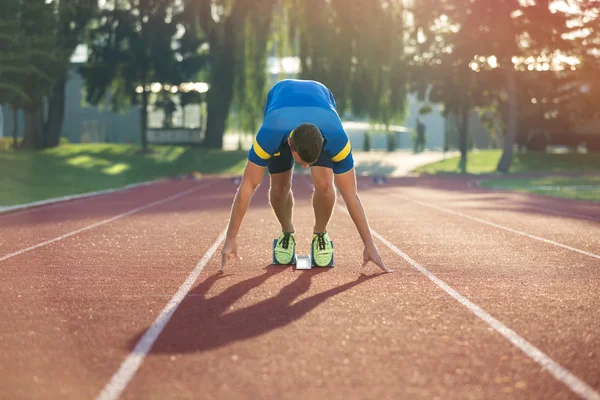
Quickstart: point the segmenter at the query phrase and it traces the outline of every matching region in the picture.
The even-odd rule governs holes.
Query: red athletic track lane
[[[367,398],[576,398],[576,394],[379,241],[382,257],[396,272],[382,275],[374,265],[361,269],[362,245],[350,218],[337,209],[329,229],[337,250],[335,269],[302,271],[270,265],[272,239],[279,229],[267,201],[266,179],[253,201],[240,233],[239,248],[244,260],[218,272],[218,253],[212,258],[123,391],[122,398],[204,398],[208,399]],[[0,317],[9,323],[0,327],[0,398],[94,398],[99,394],[226,225],[235,187],[227,180],[216,180],[203,189],[1,261]],[[598,391],[600,334],[597,312],[599,304],[598,259],[426,206],[430,203],[597,254],[600,225],[592,221],[525,210],[511,197],[489,198],[489,192],[470,188],[462,181],[412,179],[373,188],[361,179],[361,195],[373,229],[434,274]],[[62,229],[54,235],[49,228],[23,246],[10,239],[0,256],[85,226],[194,187],[202,182],[166,182],[170,192],[158,187],[133,197],[139,189],[79,203],[71,215],[66,209],[38,210],[40,221],[61,222]],[[307,253],[313,221],[309,187],[302,176],[294,181],[296,200],[295,216],[300,253]],[[36,224],[13,217],[25,237],[36,236]],[[575,202],[561,201],[566,209],[588,215],[594,211]],[[13,224],[0,225],[4,235]]]
[[[9,399],[54,398],[94,398],[105,384],[126,351],[126,344],[133,334],[151,322],[224,226],[207,223],[215,216],[224,221],[228,213],[224,204],[230,202],[235,189],[228,181],[214,182],[182,182],[156,186],[153,191],[131,190],[129,202],[121,198],[122,194],[105,197],[103,204],[91,201],[89,211],[91,215],[101,209],[103,219],[195,187],[199,190],[173,200],[10,258],[1,263],[0,316],[5,323],[0,325],[0,397]],[[36,242],[48,239],[47,231],[43,234]],[[61,210],[65,219],[69,218],[68,212]],[[78,210],[74,215],[83,215],[84,210]],[[32,226],[29,235],[36,235]],[[85,207],[85,203],[78,203],[78,207]]]
[[[196,187],[200,184],[210,184],[214,179],[203,181],[181,181],[175,182],[171,181],[159,182],[153,185],[129,189],[121,192],[64,202],[47,206],[42,206],[0,215],[0,228],[3,234],[0,238],[0,257],[62,235],[97,223],[101,221],[177,194]]]

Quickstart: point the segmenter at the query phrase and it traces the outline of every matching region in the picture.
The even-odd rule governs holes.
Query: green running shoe
[[[312,243],[313,259],[316,266],[321,267],[327,267],[332,263],[334,254],[333,247],[330,239],[327,233],[314,233]]]
[[[282,232],[278,240],[274,249],[275,258],[278,264],[290,264],[293,262],[295,254],[295,232],[290,233]]]

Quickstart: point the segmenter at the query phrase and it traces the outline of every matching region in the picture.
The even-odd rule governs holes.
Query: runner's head
[[[322,150],[323,144],[323,137],[320,130],[314,125],[305,123],[300,125],[293,130],[288,139],[293,158],[305,168],[316,162]]]

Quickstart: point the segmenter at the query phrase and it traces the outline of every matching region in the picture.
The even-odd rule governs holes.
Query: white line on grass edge
[[[137,371],[144,359],[167,324],[185,297],[191,289],[196,280],[216,251],[219,245],[224,241],[227,229],[224,229],[216,240],[211,246],[201,259],[174,296],[170,300],[157,318],[140,339],[133,350],[121,365],[119,369],[112,377],[97,398],[97,400],[108,400],[117,399],[126,387]]]
[[[34,202],[11,206],[0,206],[0,214],[2,214],[18,210],[22,210],[49,205],[57,205],[64,202],[74,200],[81,199],[119,192],[138,187],[151,185],[165,181],[165,179],[158,179],[134,184],[126,185],[122,187],[115,188],[98,191],[83,193],[79,194],[48,199]]]
[[[0,262],[35,249],[55,242],[77,234],[82,232],[108,223],[126,216],[136,213],[145,209],[159,205],[183,196],[212,184],[211,182],[178,193],[168,197],[131,210],[112,217],[84,227],[57,237],[48,240],[7,255],[0,257]]]

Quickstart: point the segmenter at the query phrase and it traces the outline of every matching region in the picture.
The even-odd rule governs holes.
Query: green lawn
[[[563,153],[559,154],[535,153],[514,153],[509,173],[539,172],[556,173],[569,172],[600,171],[600,154]],[[501,150],[483,150],[469,153],[467,159],[467,173],[474,174],[491,174],[495,173],[497,164],[501,156]],[[459,173],[458,165],[460,157],[453,157],[442,161],[430,164],[417,168],[414,172],[432,174],[454,174]]]
[[[521,191],[565,198],[595,201],[600,202],[600,176],[572,177],[563,177],[549,176],[551,177],[523,179],[505,179],[489,180],[481,182],[481,186],[492,188]]]
[[[152,153],[142,155],[139,151],[139,146],[115,144],[70,144],[42,151],[10,150],[0,151],[0,206],[20,204],[51,198],[119,187],[129,184],[146,181],[162,177],[171,177],[194,171],[205,173],[227,173],[238,174],[242,172],[246,162],[247,153],[243,151],[229,152],[179,146],[152,146]]]

